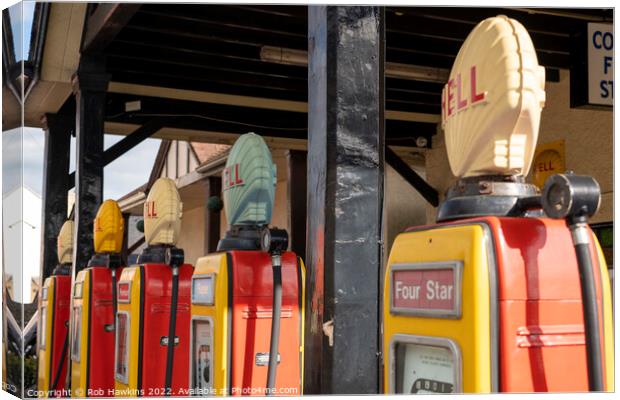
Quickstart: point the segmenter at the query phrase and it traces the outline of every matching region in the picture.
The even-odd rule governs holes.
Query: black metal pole
[[[46,114],[42,119],[45,135],[44,168],[44,177],[42,199],[43,204],[42,223],[42,255],[40,275],[41,283],[50,276],[58,261],[56,242],[60,229],[67,218],[67,178],[70,162],[70,141],[71,133],[75,123],[75,117],[66,115]]]
[[[578,217],[569,221],[569,226],[571,231],[577,259],[580,279],[586,346],[588,382],[589,391],[604,391],[601,345],[599,327],[599,319],[592,259],[590,251],[590,238],[585,217]]]
[[[73,268],[74,274],[87,266],[88,261],[93,254],[93,223],[99,206],[102,202],[103,190],[103,156],[105,97],[110,76],[105,73],[105,64],[102,56],[82,56],[78,70],[73,79],[73,87],[76,100],[76,138],[75,213],[74,220],[75,226]]]
[[[307,259],[304,386],[304,394],[377,394],[380,389],[380,338],[379,334],[381,265],[383,260],[383,209],[385,136],[384,105],[384,70],[385,48],[383,7],[361,6],[310,6],[308,10],[308,125],[308,192]]]

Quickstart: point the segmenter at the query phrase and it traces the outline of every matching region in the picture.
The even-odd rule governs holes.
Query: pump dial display
[[[392,393],[407,394],[457,393],[461,391],[461,356],[459,347],[453,340],[443,338],[408,335],[395,335],[390,355],[392,368],[390,385]]]
[[[191,373],[192,379],[192,386],[196,392],[196,395],[203,396],[212,394],[213,384],[213,326],[211,320],[194,319],[192,323],[192,369]]]

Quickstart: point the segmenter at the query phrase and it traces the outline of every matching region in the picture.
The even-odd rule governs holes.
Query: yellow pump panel
[[[74,223],[72,220],[68,220],[62,225],[61,229],[57,238],[57,249],[58,259],[60,264],[70,263],[72,262],[73,248],[73,241]]]
[[[100,253],[120,253],[122,248],[124,227],[124,220],[118,204],[112,200],[105,200],[100,207],[94,221],[94,242],[95,252]]]
[[[119,286],[123,283],[129,283],[129,302],[123,301],[118,301],[118,308],[116,320],[116,340],[127,340],[127,346],[122,347],[126,350],[126,354],[118,354],[120,346],[116,345],[115,364],[115,384],[116,396],[125,397],[138,397],[138,375],[137,373],[139,360],[138,357],[139,341],[140,301],[140,268],[135,266],[124,269],[119,280]],[[125,332],[120,332],[119,328],[119,315],[126,317],[128,328]]]
[[[90,290],[90,280],[87,271],[83,270],[77,274],[73,288],[73,325],[72,334],[79,337],[72,337],[71,362],[71,397],[86,397],[87,391],[87,385],[86,378],[87,374],[88,348],[88,332],[80,331],[89,327],[88,315],[90,297],[86,295]],[[79,326],[81,329],[76,329],[75,326]]]
[[[599,242],[596,236],[592,235],[597,252],[596,257],[598,258],[600,270],[603,296],[603,319],[604,323],[603,330],[603,338],[605,370],[606,391],[614,393],[615,389],[614,338],[612,303],[612,293],[606,261]]]
[[[385,276],[390,277],[394,264],[427,263],[441,262],[448,260],[461,260],[464,266],[460,277],[462,297],[461,318],[434,318],[404,315],[391,311],[391,279],[386,278],[384,285],[384,353],[386,357],[386,366],[384,370],[384,382],[387,393],[396,393],[396,371],[395,348],[400,343],[406,344],[414,339],[421,343],[429,343],[438,338],[446,343],[452,352],[455,371],[454,392],[487,393],[492,392],[491,377],[490,287],[488,258],[485,244],[487,240],[485,231],[480,225],[473,225],[447,227],[439,229],[403,233],[397,236],[391,251]]]
[[[220,361],[212,364],[213,372],[213,390],[214,394],[223,394],[229,385],[227,372],[230,368],[228,364],[228,324],[223,322],[228,321],[229,311],[228,282],[229,282],[226,253],[216,253],[198,259],[196,267],[194,272],[194,276],[205,275],[211,275],[215,276],[214,305],[200,305],[192,304],[191,309],[192,320],[203,319],[210,320],[213,324],[213,358]]]

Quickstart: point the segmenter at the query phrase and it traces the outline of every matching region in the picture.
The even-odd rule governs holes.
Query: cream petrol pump
[[[193,267],[184,263],[184,251],[175,246],[179,238],[181,226],[182,204],[174,181],[168,178],[159,178],[151,188],[144,206],[144,227],[146,247],[138,257],[137,264],[123,269],[117,287],[118,308],[115,326],[116,330],[114,370],[116,397],[187,395],[188,384],[190,308],[190,285]]]
[[[448,192],[438,211],[437,224],[410,228],[396,238],[390,253],[384,284],[384,386],[387,393],[516,392],[614,390],[613,342],[610,287],[604,258],[596,238],[585,223],[596,212],[600,201],[600,190],[593,178],[568,174],[549,177],[541,196],[536,187],[525,182],[537,140],[541,111],[545,103],[544,68],[538,65],[535,49],[526,30],[515,19],[499,16],[484,20],[473,29],[459,52],[442,95],[442,120],[450,166],[458,181]]]
[[[122,271],[121,254],[124,229],[124,220],[118,205],[114,200],[106,200],[101,204],[94,221],[94,244],[95,254],[89,262],[88,267],[77,274],[73,288],[73,315],[71,337],[71,397],[114,397],[114,351],[115,335],[114,324],[116,312],[116,287],[117,277]]]
[[[275,195],[276,171],[268,147],[260,136],[250,133],[239,137],[232,148],[223,173],[222,191],[229,229],[218,245],[218,252],[199,258],[192,280],[192,301],[190,386],[194,395],[262,395],[276,394],[301,395],[303,356],[303,308],[304,268],[303,261],[295,253],[288,251],[288,235],[285,230],[269,228]]]
[[[66,397],[65,386],[65,380],[67,369],[68,329],[71,301],[71,270],[73,250],[73,221],[69,220],[64,223],[57,238],[57,249],[59,264],[45,281],[41,290],[39,312],[40,317],[38,332],[38,385],[39,397]]]

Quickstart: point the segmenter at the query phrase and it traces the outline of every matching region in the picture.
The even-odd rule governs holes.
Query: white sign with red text
[[[459,318],[461,314],[461,287],[462,261],[458,261],[412,264],[394,264],[391,273],[391,312],[395,314],[401,314],[447,318]]]

